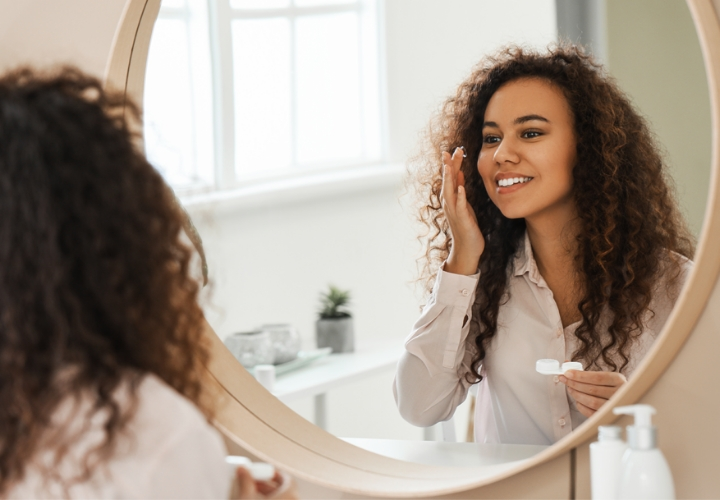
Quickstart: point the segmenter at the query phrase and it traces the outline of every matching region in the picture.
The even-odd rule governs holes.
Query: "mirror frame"
[[[652,349],[638,367],[632,380],[617,393],[613,399],[575,431],[538,455],[519,463],[479,467],[445,467],[416,464],[387,458],[353,446],[315,426],[292,411],[258,384],[228,351],[208,324],[205,335],[211,346],[211,360],[207,368],[210,381],[218,391],[216,425],[226,437],[254,455],[279,467],[297,477],[337,492],[374,497],[482,497],[569,498],[582,491],[589,493],[588,476],[579,466],[586,467],[588,442],[595,438],[598,425],[606,425],[617,419],[611,411],[616,406],[651,401],[659,409],[659,416],[675,402],[657,395],[660,388],[669,387],[669,378],[691,381],[699,393],[698,383],[708,391],[715,391],[709,371],[720,374],[720,368],[699,367],[690,352],[718,352],[720,340],[711,327],[720,324],[720,307],[705,307],[720,302],[720,250],[720,142],[718,138],[720,117],[720,0],[686,0],[697,30],[704,58],[712,111],[712,166],[708,202],[693,269],[673,311]],[[125,8],[116,31],[105,75],[105,86],[124,92],[142,104],[145,70],[152,29],[158,14],[161,0],[126,0]],[[678,468],[684,467],[669,460],[675,472],[678,496],[707,496],[709,492],[720,493],[720,480],[713,468],[714,460],[709,456],[693,462],[693,477],[704,477],[704,484],[691,485],[688,480],[678,479]],[[703,441],[719,442],[717,426],[685,424],[663,434],[663,448],[680,442],[698,448]],[[704,409],[693,408],[692,419],[700,411],[717,416],[720,412],[720,403],[707,402]],[[696,380],[697,372],[708,377],[704,383]]]

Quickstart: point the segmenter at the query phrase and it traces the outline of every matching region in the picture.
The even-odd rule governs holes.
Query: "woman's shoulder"
[[[674,251],[666,250],[662,255],[658,272],[653,287],[652,301],[650,308],[654,314],[659,315],[660,318],[665,318],[669,315],[677,300],[693,268],[693,261],[687,257]]]
[[[174,389],[155,374],[146,374],[142,378],[137,387],[137,391],[138,397],[142,399],[144,408],[162,412],[173,413],[177,412],[181,415],[189,419],[201,418],[202,414],[198,408],[190,401]]]
[[[191,402],[155,375],[149,374],[144,376],[137,389],[137,409],[127,429],[127,448],[118,451],[116,467],[117,477],[121,479],[120,491],[131,495],[152,496],[182,495],[188,491],[199,497],[226,494],[229,483],[225,461],[226,450],[220,434],[207,420],[204,414]]]
[[[100,462],[87,480],[72,485],[69,496],[76,498],[222,498],[227,498],[229,479],[225,462],[226,449],[221,437],[195,405],[155,375],[146,374],[135,384],[129,376],[114,390],[113,399],[119,408],[131,411],[130,418],[116,440],[112,455]],[[49,478],[46,471],[53,467],[61,481],[67,481],[82,473],[87,453],[101,444],[105,440],[106,411],[93,412],[94,396],[89,392],[84,392],[77,397],[68,396],[53,418],[53,427],[61,431],[69,444],[67,452],[60,464],[54,462],[56,446],[48,443],[28,465],[25,478],[10,493],[11,498],[55,498],[63,495],[63,486],[55,479]]]
[[[219,440],[219,435],[196,405],[179,393],[156,375],[148,374],[143,377],[136,391],[138,403],[136,411],[131,424],[132,430],[141,432],[146,429],[152,429],[153,441],[177,439],[178,434],[189,433],[206,434],[210,439]]]
[[[694,264],[690,258],[671,250],[667,250],[662,253],[660,263],[659,276],[656,284],[664,289],[673,290],[678,293],[687,280],[693,268]]]

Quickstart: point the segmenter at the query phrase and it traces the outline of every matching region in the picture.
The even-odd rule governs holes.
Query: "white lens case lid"
[[[554,359],[541,359],[536,362],[536,371],[541,374],[546,375],[561,375],[570,370],[574,370],[583,371],[583,365],[579,362],[566,362],[561,365],[560,362]]]

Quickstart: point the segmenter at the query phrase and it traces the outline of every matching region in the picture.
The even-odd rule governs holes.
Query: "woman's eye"
[[[496,136],[485,136],[483,140],[484,143],[489,144],[494,144],[500,141],[500,138]]]
[[[542,133],[538,131],[527,131],[522,134],[523,139],[524,138],[534,138],[538,137],[542,135]]]

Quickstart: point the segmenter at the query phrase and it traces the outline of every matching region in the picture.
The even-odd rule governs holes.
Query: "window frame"
[[[244,187],[261,184],[284,183],[296,181],[301,185],[305,179],[327,172],[356,171],[365,167],[374,168],[387,162],[388,148],[384,45],[382,14],[382,0],[357,0],[353,3],[302,7],[295,6],[294,0],[289,0],[289,7],[262,9],[233,9],[229,0],[206,0],[210,55],[213,117],[213,182],[209,185],[201,182],[185,186],[173,186],[181,197],[190,197],[228,191],[242,191]],[[376,73],[377,79],[371,83],[377,96],[379,154],[373,158],[368,158],[366,142],[363,138],[362,157],[328,166],[299,165],[296,160],[297,112],[297,82],[294,68],[296,51],[294,40],[295,32],[295,21],[298,17],[357,11],[360,39],[358,56],[361,103],[365,100],[368,93],[368,83],[365,78],[367,58],[363,57],[363,37],[367,36],[363,29],[363,23],[368,23],[368,14],[374,22],[373,29],[377,38],[372,42],[375,52],[372,57],[375,67],[369,70]],[[290,168],[246,176],[237,176],[236,171],[234,73],[232,23],[238,19],[279,18],[290,18],[291,112],[292,159]],[[161,7],[158,18],[184,18],[189,25],[190,9],[187,4],[182,8]],[[367,125],[362,117],[360,133],[366,134]]]

